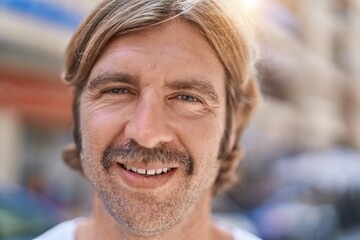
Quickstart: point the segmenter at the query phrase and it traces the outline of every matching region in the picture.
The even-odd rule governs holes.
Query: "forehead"
[[[187,21],[180,19],[175,19],[159,25],[150,29],[125,35],[117,38],[109,43],[92,69],[91,76],[97,72],[121,70],[131,74],[141,75],[141,71],[148,73],[158,70],[158,73],[163,73],[170,77],[173,75],[185,75],[182,77],[195,77],[201,74],[203,79],[208,77],[223,81],[225,77],[225,72],[223,66],[216,53],[211,47],[204,36],[192,25]],[[193,76],[185,76],[187,75],[195,75]]]

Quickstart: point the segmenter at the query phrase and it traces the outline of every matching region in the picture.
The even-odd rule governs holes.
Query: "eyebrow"
[[[125,83],[134,85],[138,85],[138,79],[135,77],[125,73],[101,73],[89,81],[88,88],[91,91],[97,89],[110,83]]]
[[[166,84],[166,87],[168,87],[172,89],[181,90],[194,90],[201,93],[206,95],[208,97],[213,101],[218,102],[219,98],[219,97],[213,87],[209,84],[202,81],[196,80],[184,80],[186,81],[180,80],[176,80],[178,81],[173,81]]]

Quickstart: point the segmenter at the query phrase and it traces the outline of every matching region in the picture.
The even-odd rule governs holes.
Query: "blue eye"
[[[198,98],[195,97],[190,95],[186,95],[182,94],[183,95],[180,95],[177,97],[179,100],[191,102],[200,102]]]

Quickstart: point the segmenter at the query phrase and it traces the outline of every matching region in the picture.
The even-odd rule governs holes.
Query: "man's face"
[[[151,30],[120,37],[109,44],[93,68],[88,81],[80,98],[80,126],[82,137],[81,161],[86,175],[98,193],[107,210],[117,222],[136,233],[145,235],[160,233],[192,214],[203,199],[211,193],[211,189],[219,170],[220,162],[217,158],[225,126],[225,74],[222,64],[203,36],[188,23],[180,20],[173,20]]]

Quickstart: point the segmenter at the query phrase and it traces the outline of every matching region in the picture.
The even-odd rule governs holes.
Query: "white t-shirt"
[[[71,220],[61,223],[33,240],[76,240],[76,230],[79,224],[83,219],[84,218],[77,218],[72,220]],[[225,223],[217,222],[220,228],[221,228],[229,232],[233,235],[234,239],[235,240],[260,240],[259,238],[253,235],[238,228],[236,228],[232,226]]]

